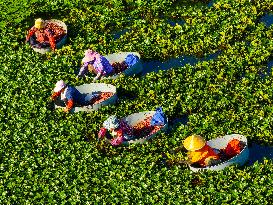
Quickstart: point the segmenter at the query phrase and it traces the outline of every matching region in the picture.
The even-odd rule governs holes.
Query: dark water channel
[[[212,0],[207,4],[207,7],[210,7],[208,8],[212,7],[213,7],[213,6],[216,1],[217,0]]]
[[[219,51],[215,53],[202,58],[198,58],[194,56],[181,56],[177,58],[173,58],[163,62],[158,60],[146,61],[143,62],[143,70],[142,75],[144,75],[151,72],[156,72],[160,70],[167,70],[171,68],[178,67],[182,67],[186,65],[187,64],[194,65],[198,63],[199,62],[205,61],[212,60],[217,58],[221,52]]]
[[[272,71],[273,64],[273,60],[272,60],[268,62],[267,67],[267,75],[270,75]]]
[[[267,13],[269,14],[265,14],[265,15],[261,17],[260,21],[264,23],[267,27],[270,27],[273,23],[273,14],[271,13]]]
[[[272,60],[268,62],[267,65],[266,69],[262,72],[260,74],[261,77],[264,78],[267,76],[270,76],[272,71],[273,64],[273,60]]]
[[[167,20],[167,24],[168,23],[172,26],[176,26],[176,24],[180,25],[181,26],[185,24],[186,22],[182,19],[178,20]]]
[[[261,162],[263,162],[264,157],[265,158],[273,160],[273,146],[267,146],[261,145],[254,143],[253,143],[249,145],[249,158],[248,165],[253,165],[256,161]]]
[[[113,37],[115,40],[118,39],[123,35],[128,32],[130,32],[130,29],[128,28],[126,28],[122,30],[117,32],[113,35]]]

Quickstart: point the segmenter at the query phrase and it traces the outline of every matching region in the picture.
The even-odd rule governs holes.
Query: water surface
[[[126,28],[113,34],[113,37],[115,40],[118,39],[123,35],[128,32],[130,32],[130,29],[128,28]]]
[[[257,161],[262,163],[264,158],[273,159],[273,146],[267,146],[261,145],[254,143],[253,143],[249,145],[249,160],[248,165],[252,165]]]
[[[273,23],[273,14],[271,13],[267,13],[269,14],[265,14],[265,15],[261,17],[260,21],[264,23],[267,27],[270,27]]]
[[[143,62],[143,70],[142,75],[144,75],[151,72],[157,72],[160,70],[167,70],[171,68],[178,67],[182,67],[186,65],[187,64],[194,65],[198,63],[198,62],[207,61],[211,60],[216,59],[221,52],[219,51],[215,53],[202,58],[198,58],[194,56],[181,56],[177,58],[173,58],[163,62],[158,60],[146,61]]]
[[[171,19],[167,20],[167,24],[168,23],[172,26],[176,26],[176,24],[181,25],[181,26],[185,24],[186,23],[183,19],[175,20],[169,20]]]

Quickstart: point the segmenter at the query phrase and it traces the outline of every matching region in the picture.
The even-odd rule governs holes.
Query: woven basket
[[[190,169],[194,172],[196,172],[206,170],[212,170],[216,171],[221,170],[229,166],[234,164],[238,164],[240,166],[244,165],[248,159],[249,157],[249,151],[247,142],[247,138],[245,136],[237,134],[231,134],[233,135],[228,135],[214,139],[211,140],[207,142],[208,145],[213,148],[218,149],[223,149],[227,146],[228,142],[232,140],[233,139],[237,139],[245,144],[245,146],[243,150],[237,155],[226,161],[222,162],[219,164],[202,168],[197,168],[191,165],[189,165]]]
[[[108,84],[100,83],[92,83],[90,84],[85,84],[78,86],[75,87],[80,93],[85,94],[90,94],[98,92],[110,92],[114,93],[114,95],[107,99],[99,103],[92,105],[85,106],[79,107],[75,107],[71,110],[72,114],[74,112],[82,112],[80,111],[87,112],[91,112],[95,110],[97,110],[103,106],[109,105],[111,104],[115,104],[117,100],[116,87],[112,85]],[[60,100],[60,98],[59,96],[57,100],[55,100],[55,109],[60,108],[65,109],[65,105],[63,101]]]
[[[56,48],[60,48],[61,47],[66,43],[67,37],[67,27],[65,23],[59,20],[53,19],[49,20],[45,20],[45,23],[54,23],[60,26],[64,29],[66,33],[65,36],[63,36],[61,40],[59,40],[56,44]],[[44,54],[51,51],[51,50],[50,46],[49,46],[45,48],[38,48],[34,46],[30,46],[32,47],[34,51],[39,53]]]
[[[110,63],[111,64],[118,62],[118,63],[122,63],[129,54],[131,54],[135,55],[139,57],[139,61],[135,64],[132,66],[128,68],[122,72],[121,73],[106,77],[104,77],[102,78],[114,79],[118,78],[121,74],[125,74],[126,76],[130,76],[136,74],[141,73],[143,69],[142,63],[140,58],[140,54],[136,52],[118,52],[120,53],[115,53],[107,55],[105,57]]]

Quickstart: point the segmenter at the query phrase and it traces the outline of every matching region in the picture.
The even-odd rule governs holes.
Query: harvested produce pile
[[[142,121],[140,122],[136,125],[132,127],[133,129],[133,136],[136,136],[136,138],[140,138],[147,137],[155,133],[163,127],[164,126],[152,126],[151,127],[150,122],[152,118],[152,116],[148,117]]]
[[[112,97],[114,93],[110,92],[102,92],[99,94],[100,95],[96,97],[91,100],[91,104],[97,104],[111,97],[111,95]]]
[[[232,158],[238,154],[231,156],[233,155],[230,155],[226,154],[226,153],[225,149],[221,149],[218,155],[219,155],[221,161],[224,162]],[[244,142],[241,142],[240,140],[240,151],[242,151],[243,150],[245,146]]]
[[[114,74],[118,74],[122,72],[128,68],[127,64],[123,61],[123,62],[120,63],[118,62],[113,63],[112,66],[114,69]]]
[[[47,28],[51,30],[53,33],[53,35],[56,40],[57,43],[66,33],[64,29],[60,26],[55,23],[50,22],[45,25],[45,29],[47,29]]]

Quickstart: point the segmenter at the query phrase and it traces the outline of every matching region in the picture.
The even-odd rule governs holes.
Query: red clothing
[[[200,149],[195,151],[189,152],[189,157],[191,162],[193,163],[197,163],[201,165],[202,166],[207,166],[207,160],[211,158],[217,160],[219,159],[219,157],[214,151],[211,147],[206,144],[203,148]]]
[[[74,103],[73,99],[68,99],[70,100],[65,101],[66,105],[66,107],[68,110],[69,111],[74,107]],[[55,92],[51,95],[51,99],[54,100],[61,95],[61,91],[57,92]]]
[[[43,29],[37,29],[36,27],[32,27],[29,31],[28,36],[27,34],[26,40],[29,41],[30,37],[34,35],[36,36],[36,41],[38,41],[40,43],[49,43],[52,50],[56,49],[56,41],[52,31],[51,30],[47,28]]]
[[[51,99],[54,100],[59,96],[61,95],[61,91],[57,92],[55,92],[51,95]]]
[[[98,138],[101,139],[99,138],[104,138],[106,135],[108,130],[107,129],[103,127],[104,128],[101,128],[98,134]]]
[[[100,138],[104,138],[107,134],[108,131],[108,134],[112,135],[112,137],[123,137],[125,133],[123,129],[119,127],[120,128],[117,128],[112,131],[110,131],[103,127],[104,128],[101,128],[98,134],[99,139]]]
[[[124,140],[126,140],[126,136],[132,136],[132,129],[125,121],[121,120],[120,121],[119,127],[111,131],[106,129],[105,127],[101,128],[98,134],[98,138],[102,138],[107,137],[110,141],[110,142],[113,146],[117,146],[123,143]]]

